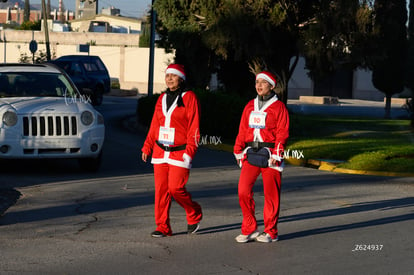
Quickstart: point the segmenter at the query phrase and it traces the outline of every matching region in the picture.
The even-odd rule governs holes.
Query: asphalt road
[[[240,233],[241,213],[238,205],[237,186],[239,172],[230,153],[215,151],[200,147],[187,187],[203,208],[204,218],[198,235],[186,235],[185,212],[174,202],[171,208],[171,221],[174,232],[172,237],[157,239],[149,237],[154,228],[153,211],[153,178],[151,165],[140,162],[138,152],[143,140],[143,134],[127,132],[120,124],[135,106],[133,100],[112,98],[101,107],[108,129],[102,170],[96,174],[80,173],[72,162],[48,162],[37,165],[12,166],[0,175],[1,186],[15,187],[23,197],[0,218],[0,274],[412,274],[414,249],[414,186],[412,178],[380,177],[331,173],[303,167],[287,166],[283,175],[282,201],[279,227],[280,242],[266,244],[253,242],[245,244],[236,243],[234,237]],[[264,200],[260,178],[255,186],[256,209],[259,229],[263,229],[262,213]]]

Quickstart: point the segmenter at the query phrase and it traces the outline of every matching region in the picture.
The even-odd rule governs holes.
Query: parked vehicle
[[[93,105],[98,106],[102,104],[104,94],[110,92],[111,86],[110,76],[106,67],[99,56],[81,55],[65,55],[67,56],[62,56],[50,62],[59,66],[69,75],[81,93],[89,97]]]
[[[78,160],[81,168],[88,171],[96,171],[100,165],[105,132],[104,120],[102,115],[81,95],[72,81],[60,68],[51,64],[0,64],[0,159],[29,159],[50,158],[54,159],[69,158]]]

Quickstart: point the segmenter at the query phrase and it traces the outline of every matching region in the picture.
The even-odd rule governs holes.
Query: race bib
[[[254,111],[250,113],[249,122],[249,126],[250,128],[263,129],[265,128],[265,122],[267,113],[263,112],[260,112]]]
[[[174,143],[175,129],[173,128],[164,127],[160,127],[159,131],[159,135],[158,140],[159,142],[165,145],[173,145]]]

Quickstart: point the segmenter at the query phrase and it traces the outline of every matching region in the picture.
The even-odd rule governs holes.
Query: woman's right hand
[[[142,154],[142,160],[145,162],[147,162],[148,156],[147,154],[143,153]]]

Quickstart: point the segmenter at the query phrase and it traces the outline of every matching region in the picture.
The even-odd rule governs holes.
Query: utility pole
[[[6,42],[5,30],[3,30],[3,36],[4,50],[4,63],[6,63],[6,55],[7,57],[6,53],[7,41]]]
[[[153,82],[154,76],[153,78],[154,70],[154,60],[155,34],[156,14],[156,13],[153,6],[154,4],[154,0],[152,0],[151,11],[151,24],[150,45],[149,63],[148,82],[148,96],[152,96],[153,94]]]
[[[45,35],[46,54],[46,58],[48,62],[49,61],[51,60],[50,45],[49,39],[48,22],[48,16],[47,14],[45,0],[42,0],[42,7],[43,19],[43,23]]]
[[[1,29],[2,31],[3,29],[3,35],[4,51],[4,63],[6,63],[6,45],[7,47],[6,43],[6,39],[5,32],[2,26]],[[1,2],[6,2],[9,0],[1,0]]]

